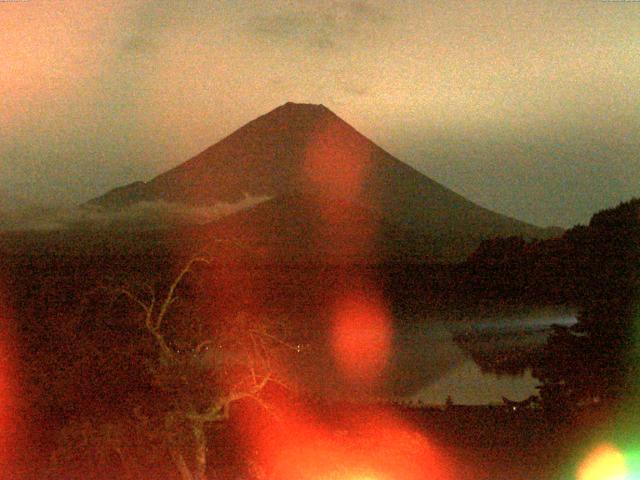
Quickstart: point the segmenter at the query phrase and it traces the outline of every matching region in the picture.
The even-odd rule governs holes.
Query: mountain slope
[[[113,190],[89,203],[104,209],[120,209],[142,201],[165,201],[200,206],[239,201],[247,195],[270,197],[269,206],[276,207],[280,201],[295,202],[319,202],[318,208],[331,210],[332,205],[341,203],[362,212],[366,211],[375,222],[394,226],[383,231],[405,230],[432,238],[468,238],[479,239],[494,236],[521,235],[527,237],[546,237],[549,232],[534,226],[496,213],[474,204],[403,163],[366,138],[324,106],[288,103],[254,120],[193,158],[145,183],[139,182]],[[284,236],[286,229],[279,229],[277,223],[273,226]],[[289,208],[291,215],[296,215],[295,208]]]

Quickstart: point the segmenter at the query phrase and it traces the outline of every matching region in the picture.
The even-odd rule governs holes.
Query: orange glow
[[[605,444],[600,446],[591,453],[579,467],[577,480],[623,480],[627,478],[628,470],[623,454],[610,444]]]
[[[0,3],[1,26],[0,31],[0,44],[10,47],[0,49],[0,63],[3,67],[0,73],[0,97],[3,101],[0,111],[0,121],[13,126],[20,124],[29,116],[38,115],[60,107],[74,91],[78,97],[85,93],[82,88],[83,83],[92,81],[101,74],[104,66],[100,58],[108,54],[117,28],[113,21],[121,10],[123,2],[116,0],[112,2],[87,2],[83,0],[68,0],[57,2],[40,2],[39,6],[30,2],[14,2]]]
[[[379,476],[374,474],[368,475],[370,474],[355,474],[357,475],[352,475],[347,478],[350,480],[382,480],[382,477]]]
[[[12,325],[9,313],[0,296],[0,469],[5,470],[7,465],[12,461],[12,451],[16,446],[13,441],[17,433],[16,428],[17,417],[16,406],[17,397],[16,393],[15,372],[15,354],[14,356],[15,347],[11,330]]]
[[[258,462],[271,478],[283,480],[415,480],[428,478],[434,480],[448,480],[456,478],[452,461],[421,434],[415,431],[399,419],[383,411],[377,411],[360,418],[347,419],[348,428],[344,430],[333,430],[318,420],[308,415],[296,414],[289,410],[287,414],[279,412],[279,419],[270,423],[255,435],[258,440]]]
[[[370,384],[380,377],[384,370],[390,354],[391,330],[387,309],[380,295],[372,294],[373,289],[358,289],[339,300],[335,310],[332,334],[332,346],[335,362],[345,376],[353,382]]]
[[[361,192],[364,182],[368,176],[371,162],[369,145],[356,132],[331,119],[328,125],[314,134],[312,140],[307,147],[305,156],[304,173],[308,181],[322,192],[327,192],[348,200],[356,200]]]
[[[373,260],[375,253],[375,236],[379,226],[371,208],[371,198],[364,198],[366,183],[373,176],[370,144],[354,130],[328,114],[316,127],[305,150],[304,162],[302,168],[302,184],[309,187],[310,198],[315,198],[323,223],[315,234],[317,251],[328,260]]]

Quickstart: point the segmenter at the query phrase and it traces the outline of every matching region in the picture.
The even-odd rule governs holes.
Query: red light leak
[[[346,129],[337,122],[330,120],[317,128],[306,148],[303,167],[301,172],[303,184],[310,187],[311,198],[315,198],[323,223],[315,233],[318,240],[317,250],[330,261],[334,258],[371,259],[375,254],[374,243],[377,230],[379,226],[369,211],[371,200],[361,201],[366,184],[372,174],[371,169],[372,165],[370,146],[357,132]],[[369,205],[366,209],[361,206]]]
[[[357,199],[361,191],[371,165],[369,146],[355,131],[347,131],[338,122],[331,122],[315,133],[305,152],[304,177],[322,192],[328,192],[341,198],[352,200]]]
[[[336,364],[344,376],[353,383],[372,385],[381,377],[390,356],[391,334],[391,329],[388,312],[381,295],[375,294],[373,288],[367,289],[359,288],[338,300],[334,314],[332,334],[332,348]]]
[[[393,415],[380,411],[361,419],[351,419],[348,430],[333,430],[308,414],[302,414],[289,409],[287,413],[279,415],[279,420],[271,422],[254,436],[257,440],[258,462],[273,479],[284,480],[355,480],[359,479],[376,480],[415,480],[428,478],[434,480],[447,480],[456,478],[453,461],[437,446]]]
[[[452,463],[443,452],[423,435],[390,414],[382,411],[359,419],[347,419],[348,431],[334,428],[318,420],[298,406],[276,405],[269,409],[275,418],[249,415],[243,415],[238,428],[242,430],[260,469],[270,478],[281,480],[415,480],[427,478],[434,480],[454,480]],[[331,239],[330,245],[319,245],[320,252],[329,256],[370,256],[378,226],[375,219],[355,206],[370,174],[371,161],[369,148],[355,131],[351,132],[329,122],[320,129],[307,147],[302,176],[313,191],[321,194],[318,205],[324,224],[317,233],[319,238]],[[352,278],[344,278],[336,284],[351,286],[346,291],[330,292],[335,300],[328,305],[331,312],[331,346],[336,364],[347,380],[360,386],[371,387],[382,377],[389,358],[392,332],[389,311],[383,295],[376,285],[355,272]]]
[[[15,441],[17,437],[17,404],[16,365],[16,348],[14,341],[11,316],[0,294],[0,470],[6,471],[5,467],[13,461],[13,455],[16,448]]]
[[[345,129],[338,123],[330,120],[318,129],[306,149],[303,175],[308,182],[319,191],[334,199],[328,202],[319,198],[319,207],[325,223],[317,237],[331,239],[328,243],[317,247],[329,258],[370,258],[375,255],[374,244],[378,224],[366,210],[360,210],[355,206],[371,173],[371,153],[369,145],[353,130]],[[348,293],[339,292],[332,311],[331,345],[336,365],[347,379],[354,383],[369,385],[381,376],[389,356],[391,332],[389,317],[383,297],[373,285],[367,285],[358,273],[353,273],[353,278],[345,278],[343,283],[352,286]]]

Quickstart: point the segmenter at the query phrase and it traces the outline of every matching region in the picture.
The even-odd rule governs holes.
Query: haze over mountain
[[[43,205],[35,204],[25,199],[20,195],[0,189],[0,230],[5,230],[25,228],[30,228],[34,226],[34,220],[43,217],[47,217],[53,210]]]
[[[468,253],[480,239],[496,236],[521,235],[527,237],[545,237],[558,232],[537,227],[480,207],[401,162],[366,138],[324,106],[287,103],[252,121],[193,158],[147,182],[138,182],[112,190],[88,202],[87,207],[104,212],[118,212],[146,203],[178,204],[199,208],[247,203],[247,199],[259,199],[258,205],[224,219],[225,229],[211,227],[216,231],[246,231],[256,224],[271,229],[270,238],[287,237],[292,241],[292,221],[299,226],[298,233],[322,230],[321,225],[327,225],[327,240],[337,233],[346,231],[345,241],[366,244],[359,254],[369,255],[371,248],[387,244],[387,250],[394,250],[398,240],[415,255],[456,256]],[[451,242],[460,243],[448,253],[443,250]],[[230,228],[234,222],[248,228]]]

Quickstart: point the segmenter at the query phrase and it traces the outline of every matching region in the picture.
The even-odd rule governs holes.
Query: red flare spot
[[[378,380],[387,363],[390,354],[391,332],[389,317],[386,306],[379,295],[374,294],[359,290],[342,298],[337,304],[334,316],[332,335],[332,346],[335,362],[342,372],[349,380],[358,383],[370,384]]]
[[[312,185],[323,192],[327,192],[345,199],[355,200],[360,193],[371,166],[371,156],[370,145],[354,130],[346,127],[338,121],[331,121],[324,128],[315,133],[306,150],[304,170],[305,175]]]
[[[382,411],[374,411],[370,415],[354,417],[346,420],[347,428],[338,430],[332,429],[311,416],[289,408],[280,413],[278,419],[256,432],[257,448],[257,463],[272,478],[283,480],[323,480],[327,479],[362,480],[390,480],[394,479],[415,480],[427,478],[435,480],[449,480],[455,478],[453,459],[422,435],[394,416]]]
[[[12,322],[8,310],[0,298],[0,470],[4,470],[13,461],[12,457],[16,448],[15,442],[17,437],[17,390],[15,366],[16,362],[16,350],[13,339]]]

